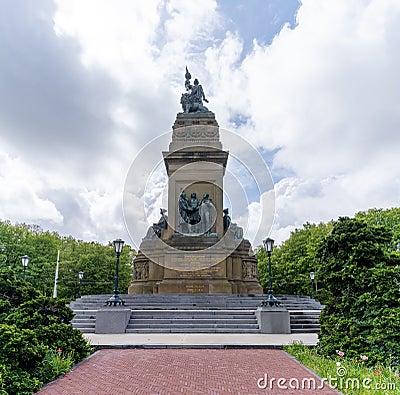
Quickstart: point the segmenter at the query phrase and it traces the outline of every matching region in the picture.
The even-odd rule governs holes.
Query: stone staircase
[[[126,333],[259,333],[259,329],[256,317],[253,310],[152,310],[138,310],[132,312],[130,321],[127,327]]]
[[[167,294],[133,294],[131,295],[121,295],[126,307],[132,310],[131,316],[126,331],[128,333],[260,333],[255,313],[257,308],[265,298],[265,295],[241,295],[181,294],[177,295]],[[323,306],[318,302],[306,296],[286,295],[275,295],[290,312],[291,333],[315,333],[319,331],[319,316]],[[95,333],[96,312],[103,307],[110,295],[87,295],[69,304],[75,314],[72,323],[73,327],[87,333]]]

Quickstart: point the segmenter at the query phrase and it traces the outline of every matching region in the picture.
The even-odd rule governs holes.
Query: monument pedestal
[[[178,114],[173,127],[172,140],[167,151],[163,155],[168,177],[168,219],[166,229],[159,227],[154,232],[150,230],[142,242],[138,253],[134,260],[134,279],[127,293],[161,293],[165,294],[188,293],[233,294],[262,294],[262,288],[259,283],[257,261],[252,251],[250,241],[243,239],[243,230],[236,226],[224,227],[223,206],[223,180],[229,154],[223,150],[219,135],[219,128],[213,113],[209,112],[185,113]],[[213,210],[201,211],[206,206]]]

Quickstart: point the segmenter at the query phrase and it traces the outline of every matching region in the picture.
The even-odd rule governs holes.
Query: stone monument
[[[219,127],[214,114],[203,105],[203,101],[208,102],[202,87],[197,79],[191,84],[191,76],[186,67],[185,82],[186,92],[181,96],[182,113],[178,113],[173,128],[172,138],[167,151],[162,153],[168,177],[168,210],[162,208],[160,220],[151,226],[142,241],[137,255],[134,260],[134,277],[127,293],[147,293],[173,294],[186,293],[247,294],[262,294],[262,289],[258,280],[257,261],[252,251],[250,242],[243,238],[243,229],[231,221],[228,210],[223,208],[223,181],[229,154],[223,148],[220,140]]]

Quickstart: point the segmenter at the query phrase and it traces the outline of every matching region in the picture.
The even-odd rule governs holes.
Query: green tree
[[[274,282],[274,293],[307,295],[311,295],[311,284],[309,275],[311,271],[315,271],[317,280],[319,276],[320,261],[317,257],[320,243],[332,228],[333,222],[327,224],[321,223],[317,225],[308,223],[304,224],[303,229],[296,229],[286,241],[280,246],[275,247],[271,255],[271,259]],[[259,264],[259,274],[260,282],[266,293],[268,286],[267,255],[264,248],[257,248],[256,254]]]
[[[391,231],[392,236],[390,240],[387,245],[387,251],[396,251],[400,242],[400,208],[385,209],[387,210],[379,209],[371,209],[367,211],[359,212],[355,215],[356,219],[363,221],[371,225],[381,225]]]
[[[13,272],[22,280],[23,270],[20,257],[27,254],[31,258],[27,269],[26,282],[33,284],[36,289],[46,296],[52,296],[53,292],[57,255],[57,251],[60,250],[60,261],[58,289],[58,296],[62,298],[73,299],[77,297],[79,284],[78,275],[80,271],[84,272],[81,294],[111,294],[113,290],[113,285],[115,273],[115,255],[112,244],[105,245],[95,242],[87,242],[75,239],[71,236],[63,237],[55,232],[45,232],[38,226],[25,224],[13,225],[9,222],[0,222],[0,270]],[[120,260],[119,276],[120,280],[120,293],[126,292],[132,279],[132,262],[135,252],[127,243],[123,249]]]
[[[320,297],[325,306],[320,317],[321,327],[319,347],[324,354],[333,354],[338,349],[344,351],[350,356],[369,355],[369,363],[386,362],[390,359],[392,363],[400,364],[400,271],[400,253],[388,251],[393,235],[392,228],[385,225],[376,225],[361,216],[354,218],[339,218],[321,245],[320,254],[322,264],[319,272],[323,280]]]

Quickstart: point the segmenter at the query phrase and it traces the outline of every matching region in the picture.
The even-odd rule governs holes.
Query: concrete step
[[[207,323],[209,324],[195,323],[184,324],[178,323],[172,323],[164,324],[157,322],[150,324],[128,324],[128,329],[151,328],[164,328],[175,329],[180,328],[184,329],[193,328],[205,329],[210,328],[214,329],[215,328],[228,328],[235,329],[233,328],[252,329],[258,329],[258,324],[256,323],[249,324],[233,323]]]
[[[163,329],[157,328],[146,328],[144,329],[127,329],[125,333],[251,333],[255,334],[259,333],[259,329],[245,329],[238,331],[237,327],[232,329],[230,328],[208,328],[204,329],[198,328],[180,328],[170,329],[172,328],[167,329],[161,328]]]
[[[127,329],[127,333],[143,333],[143,331],[162,333],[215,333],[219,332],[224,333],[259,333],[258,325],[254,310],[194,310],[133,310],[131,316]]]
[[[80,328],[76,328],[74,329],[79,329],[80,332],[85,333],[95,333],[95,328],[91,329],[92,328],[82,328],[78,327]]]
[[[73,322],[71,323],[74,328],[94,328],[95,326],[95,321],[92,323],[75,323]]]
[[[91,319],[87,318],[74,318],[71,322],[71,323],[78,324],[88,324],[95,323],[95,318]]]
[[[319,327],[317,331],[315,328],[291,328],[291,333],[315,333],[319,332]]]
[[[291,317],[291,324],[314,324],[319,322],[319,320],[315,318],[303,319],[292,319]]]
[[[244,311],[236,310],[217,310],[219,311],[211,310],[144,310],[142,311],[132,311],[132,317],[135,318],[147,317],[148,316],[161,318],[162,317],[170,318],[171,317],[188,317],[205,318],[209,317],[213,318],[217,317],[228,318],[253,317],[255,313],[255,310],[242,310]]]
[[[233,324],[239,322],[242,324],[252,324],[257,323],[257,319],[243,319],[239,320],[235,319],[220,319],[196,319],[196,323],[205,325],[210,324],[216,324],[220,323]],[[157,324],[174,324],[178,323],[182,325],[189,324],[193,323],[194,319],[189,320],[185,318],[178,318],[176,319],[157,319]],[[133,325],[140,324],[149,325],[153,323],[155,319],[149,318],[143,319],[139,319],[135,318],[130,320],[128,323]]]

